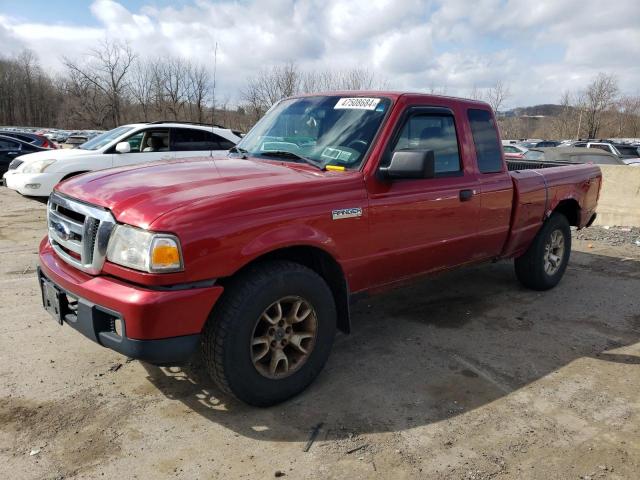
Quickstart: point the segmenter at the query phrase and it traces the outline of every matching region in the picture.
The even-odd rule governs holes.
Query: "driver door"
[[[153,128],[134,133],[123,141],[130,144],[130,153],[119,153],[114,150],[113,166],[124,166],[163,160],[172,160],[174,156],[169,147],[170,143],[169,133],[169,129],[165,128]]]
[[[453,113],[442,108],[411,108],[405,114],[405,118],[388,152],[388,162],[395,151],[407,149],[414,150],[433,150],[435,159],[435,178],[380,180],[374,177],[368,186],[370,201],[371,242],[375,268],[371,272],[369,280],[372,286],[385,284],[424,273],[456,266],[470,261],[473,255],[480,198],[476,193],[477,175],[465,167]]]

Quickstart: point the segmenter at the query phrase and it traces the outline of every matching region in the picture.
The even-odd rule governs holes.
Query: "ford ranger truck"
[[[556,286],[565,272],[571,249],[571,227],[584,228],[594,222],[602,175],[597,166],[544,163],[510,166],[505,162],[494,115],[487,103],[430,95],[384,92],[341,92],[288,98],[277,103],[225,158],[206,157],[137,165],[80,175],[57,185],[48,202],[48,235],[39,246],[39,278],[44,306],[60,324],[67,324],[93,341],[129,357],[160,365],[183,363],[200,348],[208,372],[222,390],[251,405],[266,406],[281,402],[302,391],[319,374],[329,355],[336,330],[350,331],[349,304],[356,296],[383,291],[423,275],[481,262],[514,258],[516,276],[525,287],[542,291]]]

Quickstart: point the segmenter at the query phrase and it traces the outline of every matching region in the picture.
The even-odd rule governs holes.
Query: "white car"
[[[19,156],[11,163],[3,178],[6,186],[26,196],[49,196],[57,183],[72,176],[91,171],[155,161],[189,157],[208,156],[218,153],[224,153],[236,145],[241,138],[231,130],[207,125],[176,122],[154,122],[148,123],[124,125],[97,136],[75,149],[57,149]]]

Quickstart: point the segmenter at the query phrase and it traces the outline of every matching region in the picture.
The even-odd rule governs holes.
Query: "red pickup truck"
[[[517,277],[527,287],[541,291],[556,286],[565,272],[571,249],[570,225],[581,228],[593,223],[602,177],[597,165],[506,164],[493,112],[486,103],[431,95],[384,92],[345,92],[284,99],[273,107],[226,158],[207,157],[135,166],[86,174],[58,184],[48,203],[48,236],[41,242],[39,276],[44,306],[61,324],[66,323],[102,346],[154,364],[173,364],[186,360],[200,348],[208,370],[221,389],[250,404],[264,406],[280,402],[300,392],[318,375],[329,355],[336,329],[350,331],[349,305],[358,295],[378,292],[419,276],[472,263],[514,258]]]

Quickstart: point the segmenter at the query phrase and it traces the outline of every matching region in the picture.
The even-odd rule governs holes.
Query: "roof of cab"
[[[491,108],[489,104],[483,101],[443,95],[437,95],[418,92],[408,92],[385,90],[339,90],[335,91],[331,91],[301,94],[292,96],[289,98],[295,98],[319,96],[361,97],[385,97],[395,101],[402,97],[426,99],[433,98],[441,101],[446,100],[467,105],[471,105],[486,108]]]

